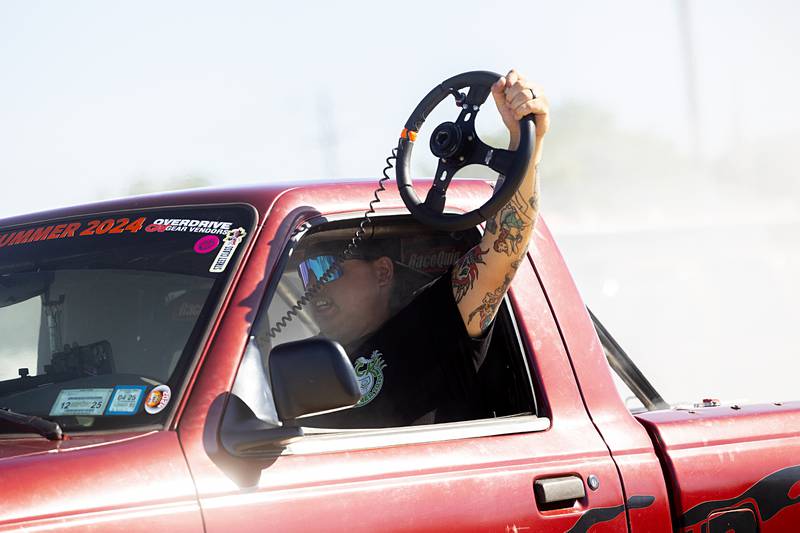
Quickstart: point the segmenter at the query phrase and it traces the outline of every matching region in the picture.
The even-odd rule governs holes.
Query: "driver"
[[[394,294],[398,267],[388,256],[356,250],[356,255],[335,267],[312,301],[311,311],[321,329],[320,334],[342,344],[354,365],[362,396],[355,408],[308,418],[303,423],[308,426],[350,428],[391,427],[482,418],[492,414],[480,412],[477,389],[477,371],[484,359],[491,335],[493,319],[519,265],[524,259],[538,211],[537,167],[542,155],[543,139],[549,127],[549,104],[542,87],[525,79],[513,69],[492,86],[492,96],[510,135],[509,150],[516,150],[520,138],[519,119],[534,113],[536,130],[534,151],[524,180],[512,198],[487,224],[481,241],[456,262],[450,271],[419,291],[408,305],[397,311]],[[307,255],[297,268],[305,284],[312,284],[334,264],[334,255]]]

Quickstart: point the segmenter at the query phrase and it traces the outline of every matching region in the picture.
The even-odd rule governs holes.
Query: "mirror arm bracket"
[[[303,427],[285,424],[281,426],[275,426],[257,418],[250,408],[235,394],[231,394],[227,408],[224,416],[220,433],[220,441],[224,449],[230,454],[237,457],[255,457],[267,455],[276,455],[291,442],[303,436]]]

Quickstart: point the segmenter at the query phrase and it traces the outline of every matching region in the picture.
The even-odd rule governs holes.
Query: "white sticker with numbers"
[[[103,388],[101,389],[66,389],[61,391],[51,409],[49,415],[52,416],[98,416],[102,415],[107,405],[113,389],[109,388]]]

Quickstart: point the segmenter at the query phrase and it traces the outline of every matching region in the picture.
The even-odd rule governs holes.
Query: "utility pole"
[[[676,0],[676,4],[682,60],[684,75],[687,112],[688,139],[690,143],[689,151],[694,163],[698,165],[701,161],[703,150],[701,129],[699,117],[694,46],[692,35],[690,5],[688,0]]]

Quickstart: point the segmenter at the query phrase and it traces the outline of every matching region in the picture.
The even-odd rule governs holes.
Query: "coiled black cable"
[[[391,162],[397,160],[397,148],[394,148],[390,156],[385,159],[386,165],[382,171],[383,175],[373,193],[374,199],[370,201],[361,221],[354,235],[343,251],[335,258],[334,262],[318,279],[316,283],[312,284],[281,318],[277,320],[269,330],[269,338],[275,338],[298,314],[319,292],[326,283],[331,282],[330,278],[337,269],[341,268],[341,262],[352,258],[353,254],[357,247],[374,235],[374,224],[371,216],[376,213],[375,207],[380,201],[380,193],[386,190],[385,183],[391,178],[387,172],[395,167]],[[292,238],[301,232],[307,230],[311,225],[305,223],[292,233]],[[372,227],[372,232],[367,236],[368,227]]]

